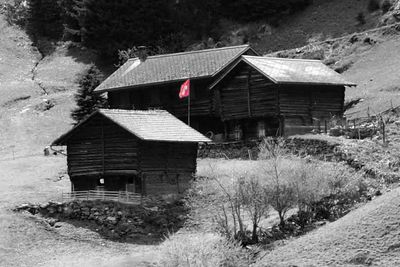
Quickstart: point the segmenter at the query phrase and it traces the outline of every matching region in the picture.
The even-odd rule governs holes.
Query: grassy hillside
[[[259,51],[263,53],[299,47],[306,45],[310,39],[315,40],[321,40],[338,37],[343,35],[361,31],[375,27],[380,19],[380,12],[369,13],[367,10],[368,0],[333,0],[329,1],[325,0],[314,0],[312,5],[308,7],[304,10],[288,17],[283,17],[277,27],[272,27],[270,32],[258,40],[254,41],[254,47]],[[365,15],[366,24],[360,24],[355,17],[361,12]]]
[[[398,226],[400,222],[399,210],[400,202],[400,189],[397,189],[380,197],[352,212],[335,222],[329,224],[307,235],[292,241],[288,241],[285,245],[263,255],[255,266],[346,266],[350,265],[361,266],[371,265],[376,266],[400,266],[400,245],[398,237],[400,233]]]
[[[66,44],[59,45],[49,43],[48,46],[53,46],[54,52],[48,55],[43,55],[34,47],[26,34],[20,28],[8,25],[3,14],[0,14],[0,64],[0,92],[3,96],[0,100],[0,124],[4,127],[0,127],[0,144],[1,158],[9,158],[13,156],[23,156],[41,153],[42,149],[58,136],[71,126],[72,121],[69,117],[70,110],[74,107],[73,95],[77,88],[76,78],[92,62],[96,59],[94,55],[88,51]]]

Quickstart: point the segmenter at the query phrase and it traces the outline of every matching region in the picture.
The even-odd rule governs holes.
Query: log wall
[[[174,83],[155,86],[150,86],[126,90],[110,92],[108,93],[109,103],[111,108],[128,109],[134,109],[145,110],[153,108],[157,108],[167,110],[175,116],[180,118],[187,116],[188,104],[188,98],[179,99],[179,93],[180,87],[183,82],[180,83]],[[193,80],[191,82],[191,116],[201,116],[210,115],[213,113],[212,106],[212,93],[208,88],[209,80],[203,80],[201,81]]]
[[[196,170],[197,148],[197,144],[189,143],[148,142],[143,142],[141,145],[141,151],[142,151],[140,164],[146,186],[145,190],[147,194],[156,194],[179,193],[183,192],[188,186],[189,182]]]
[[[310,85],[306,86],[300,85],[287,85],[279,87],[279,104],[280,114],[284,119],[284,134],[288,135],[307,132],[315,128],[323,128],[326,121],[330,120],[334,117],[342,117],[343,115],[344,94],[345,88],[342,86],[322,86]]]
[[[67,159],[68,163],[68,171],[70,176],[76,176],[101,175],[106,174],[110,175],[127,174],[133,174],[138,171],[138,139],[112,122],[99,115],[92,118],[79,128],[69,140],[67,145],[68,155]]]
[[[216,95],[220,98],[218,102],[219,110],[222,120],[227,120],[240,119],[254,117],[258,117],[273,116],[277,114],[278,106],[278,98],[276,86],[258,72],[247,65],[242,64],[226,78],[228,79],[219,86],[219,93]]]

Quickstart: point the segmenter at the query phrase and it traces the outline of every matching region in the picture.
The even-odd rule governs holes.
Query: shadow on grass
[[[55,203],[51,202],[45,205],[25,205],[14,210],[19,211],[25,210],[34,215],[39,214],[44,217],[48,224],[56,228],[59,227],[57,221],[64,222],[79,228],[84,228],[99,234],[104,238],[115,242],[119,242],[146,245],[152,245],[160,243],[164,240],[166,236],[177,231],[182,228],[187,219],[188,209],[182,201],[176,201],[172,203],[158,202],[149,206],[133,205],[125,204],[109,201],[76,201],[67,203]]]

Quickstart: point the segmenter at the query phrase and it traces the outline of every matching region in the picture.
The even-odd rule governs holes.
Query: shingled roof
[[[86,119],[77,125],[52,143],[52,145],[64,145],[70,136],[87,121],[99,113],[134,135],[141,140],[150,141],[181,142],[210,142],[210,140],[194,129],[190,127],[183,122],[172,115],[168,111],[158,110],[145,111],[133,110],[105,109],[100,109],[92,114]]]
[[[246,56],[244,55],[238,63],[245,62],[251,66],[273,82],[277,84],[307,84],[330,85],[353,86],[357,85],[353,83],[345,80],[343,76],[328,67],[319,60],[299,59],[293,59],[269,57],[251,56]],[[210,86],[211,89],[222,80],[230,71],[227,71],[224,76],[221,77]],[[235,68],[234,65],[231,70]]]
[[[137,58],[130,59],[117,70],[95,89],[95,92],[100,93],[112,90],[138,86],[151,85],[158,84],[166,82],[181,81],[191,78],[201,78],[212,77],[246,52],[251,49],[247,44],[240,46],[235,46],[186,52],[153,56],[149,56],[145,61],[141,61]]]

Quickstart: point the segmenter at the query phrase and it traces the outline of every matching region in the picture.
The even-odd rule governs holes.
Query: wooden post
[[[190,110],[191,112],[190,108],[191,100],[190,102],[191,96],[191,92],[189,92],[188,99],[188,126],[190,126]]]
[[[176,181],[177,183],[178,195],[180,192],[179,177],[181,175],[177,174],[176,175]]]
[[[324,121],[325,125],[325,134],[327,134],[327,129],[328,131],[327,126],[327,121],[326,120]]]
[[[104,131],[104,120],[102,117],[101,122],[101,130],[102,146],[102,176],[104,177],[102,177],[104,180],[105,168],[105,148]]]
[[[248,116],[250,117],[252,116],[251,112],[251,108],[250,93],[250,88],[251,72],[251,68],[248,73],[247,86],[247,98],[248,112]]]
[[[228,130],[228,126],[226,121],[223,122],[224,128],[224,141],[226,141],[227,140],[229,136],[227,135],[229,135]]]
[[[382,117],[381,116],[382,126],[382,131],[383,143],[385,146],[386,142],[386,138],[385,127],[385,123]]]

